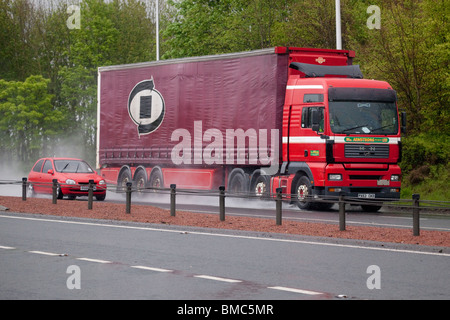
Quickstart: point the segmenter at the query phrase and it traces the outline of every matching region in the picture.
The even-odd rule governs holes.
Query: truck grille
[[[345,157],[350,158],[389,158],[389,145],[378,145],[370,144],[372,145],[354,144],[345,144]]]

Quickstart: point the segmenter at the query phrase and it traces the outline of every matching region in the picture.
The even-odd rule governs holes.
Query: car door
[[[28,177],[28,180],[32,186],[35,192],[41,192],[42,188],[40,184],[38,183],[41,181],[42,169],[43,164],[45,160],[46,159],[41,159],[36,162],[36,163],[31,170]]]
[[[55,172],[52,161],[50,159],[46,159],[42,168],[41,177],[40,182],[41,180],[42,189],[41,193],[52,193],[52,181],[54,178],[54,172]]]

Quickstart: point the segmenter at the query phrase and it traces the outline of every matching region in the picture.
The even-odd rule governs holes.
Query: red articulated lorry
[[[333,198],[341,195],[367,200],[394,200],[400,197],[401,171],[397,164],[401,157],[401,133],[404,128],[404,113],[399,117],[396,101],[396,93],[387,82],[364,79],[358,65],[352,65],[354,51],[283,47],[237,53],[102,67],[98,68],[98,109],[97,164],[106,182],[122,187],[129,181],[139,190],[150,187],[167,187],[173,184],[182,189],[218,190],[219,186],[225,186],[228,192],[248,193],[261,197],[269,197],[280,187],[284,197],[296,203],[301,209],[324,208],[331,205],[313,199]],[[364,205],[363,210],[377,211],[380,206]]]

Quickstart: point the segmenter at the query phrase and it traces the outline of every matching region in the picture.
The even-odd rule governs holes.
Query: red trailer
[[[312,208],[314,203],[305,200],[310,196],[330,196],[342,194],[367,199],[397,199],[400,193],[400,169],[397,164],[401,156],[400,127],[395,92],[387,82],[363,79],[359,67],[352,65],[354,51],[277,47],[269,49],[238,53],[104,67],[98,69],[98,105],[97,162],[103,176],[108,182],[122,186],[127,182],[133,182],[138,189],[149,187],[167,187],[174,183],[179,188],[211,190],[223,185],[230,191],[252,193],[261,197],[279,188],[302,208]]]

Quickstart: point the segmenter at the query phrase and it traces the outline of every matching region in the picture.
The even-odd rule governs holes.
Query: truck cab
[[[320,204],[310,200],[317,198],[335,200],[341,195],[357,199],[372,200],[391,200],[400,198],[400,188],[401,170],[397,164],[401,159],[401,126],[396,101],[396,93],[387,82],[363,79],[358,66],[317,66],[294,63],[290,66],[303,74],[289,76],[283,113],[282,154],[282,162],[281,175],[274,180],[273,187],[284,187],[283,193],[290,193],[300,208],[305,209],[316,207],[330,207],[328,203]],[[376,211],[381,207],[376,205],[362,205],[365,211]]]

